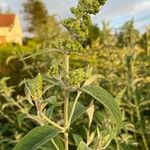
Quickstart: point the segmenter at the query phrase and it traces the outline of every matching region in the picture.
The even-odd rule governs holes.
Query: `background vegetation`
[[[149,28],[143,33],[134,28],[134,20],[130,20],[123,25],[119,30],[115,31],[109,25],[109,23],[103,22],[101,28],[94,26],[89,27],[90,35],[84,42],[88,50],[85,55],[72,54],[70,67],[72,70],[80,68],[84,68],[86,70],[90,70],[93,65],[93,73],[102,75],[101,76],[98,84],[109,92],[114,96],[121,91],[122,99],[120,105],[123,115],[123,120],[121,132],[119,134],[110,144],[106,149],[115,150],[148,150],[150,147],[150,91],[149,93],[150,85],[150,30]],[[55,16],[50,16],[47,11],[44,5],[41,1],[27,1],[24,5],[25,17],[29,24],[28,31],[32,33],[33,37],[24,39],[24,43],[23,46],[8,44],[0,45],[0,116],[0,150],[11,150],[14,146],[21,138],[38,124],[36,121],[31,121],[24,116],[23,109],[18,108],[20,103],[28,111],[34,113],[35,108],[30,106],[26,101],[27,97],[24,92],[25,80],[32,79],[36,77],[39,72],[44,75],[48,73],[49,71],[54,74],[58,72],[59,64],[63,62],[62,56],[52,52],[51,51],[55,43],[52,41],[68,38],[68,34],[62,26],[56,21]],[[101,112],[97,111],[93,114],[93,120],[94,124],[91,129],[94,133],[95,124],[97,124],[101,129],[109,127],[109,116],[107,111],[101,105],[97,104],[97,108],[94,110],[101,110]],[[82,121],[85,116],[82,116],[72,128],[75,128],[71,131],[76,134],[76,130],[83,131],[82,135],[86,134],[84,132],[87,120],[85,120],[85,125]],[[59,100],[58,106],[54,104],[49,104],[51,109],[49,110],[52,118],[60,119],[56,114],[61,113],[56,111],[51,111],[55,108],[60,107],[61,103],[61,96],[56,98]],[[72,143],[78,144],[82,137],[80,135],[72,134],[75,135],[71,137]],[[60,92],[60,88],[56,88],[47,93],[47,95],[56,94]],[[85,105],[88,105],[90,97],[82,95],[81,99],[84,101]],[[70,148],[74,149],[75,144]],[[48,85],[45,80],[45,85]],[[71,94],[74,98],[74,93]]]

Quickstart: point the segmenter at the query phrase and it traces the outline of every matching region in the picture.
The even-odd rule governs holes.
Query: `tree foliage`
[[[51,44],[53,40],[63,37],[65,37],[65,34],[62,30],[59,23],[57,21],[55,17],[55,15],[49,15],[49,14],[43,2],[39,0],[35,0],[31,1],[32,0],[27,0],[23,5],[24,9],[25,19],[27,20],[28,30],[28,31],[34,35],[36,41],[42,44],[44,44],[44,46]]]
[[[46,8],[42,2],[43,1],[35,0],[27,0],[23,5],[24,8],[25,18],[28,22],[28,31],[31,32],[35,32],[36,34],[37,30],[38,29],[43,25],[47,23],[48,16],[48,12]]]

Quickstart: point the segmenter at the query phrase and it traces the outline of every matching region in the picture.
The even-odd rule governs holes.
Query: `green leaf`
[[[79,118],[82,114],[86,112],[87,108],[83,105],[81,103],[77,102],[74,113],[72,117],[71,123],[72,123]],[[69,105],[69,114],[71,111],[73,106],[73,102],[70,102]]]
[[[22,138],[20,142],[17,144],[13,150],[35,150],[44,144],[48,141],[57,136],[61,131],[59,129],[49,126],[40,126],[42,127],[37,127],[32,130],[26,135]]]
[[[104,130],[100,132],[99,133],[100,137],[99,137],[97,142],[93,143],[95,144],[99,144],[96,146],[100,147],[98,146],[101,145],[102,149],[105,149],[110,143],[116,135],[117,131],[116,133],[116,129],[107,129],[105,130]]]
[[[59,137],[55,137],[53,140],[59,149],[60,150],[65,150],[64,145],[62,141]]]
[[[53,115],[54,110],[54,106],[50,106],[46,111],[45,113],[47,117],[51,119]]]
[[[126,89],[126,87],[118,93],[115,98],[115,99],[119,106],[121,104],[121,100],[123,97],[125,93]]]
[[[91,105],[87,110],[87,112],[86,110],[89,120],[89,128],[91,126],[93,119],[95,109],[95,105]]]
[[[40,147],[40,149],[37,150],[56,150],[56,146],[57,146],[57,147],[59,150],[65,150],[64,145],[61,139],[58,137],[53,138],[53,140],[49,141],[42,146]],[[56,144],[54,145],[54,143]],[[55,146],[55,145],[57,145]]]
[[[44,104],[46,102],[49,104],[53,104],[51,105],[57,106],[58,105],[57,101],[56,96],[52,96],[48,98],[43,100]]]
[[[100,87],[91,85],[87,85],[89,86],[85,86],[81,88],[82,91],[90,95],[105,106],[111,113],[113,117],[113,120],[115,120],[117,131],[119,131],[121,127],[122,121],[122,115],[119,107],[117,103],[111,94],[110,94],[104,89]]]
[[[83,139],[79,134],[72,134],[74,140],[76,145],[79,145],[80,142],[84,140]]]
[[[56,85],[62,87],[64,87],[65,86],[61,78],[57,77],[51,77],[47,75],[45,75],[44,78],[44,80],[53,85],[53,86]]]
[[[91,150],[93,149],[89,148],[87,144],[82,141],[81,141],[78,147],[77,146],[77,150]]]

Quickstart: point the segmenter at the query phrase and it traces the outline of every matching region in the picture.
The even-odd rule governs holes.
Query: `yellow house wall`
[[[9,33],[8,28],[4,27],[0,27],[0,36],[7,36]]]
[[[15,23],[11,26],[7,28],[0,28],[0,36],[5,36],[6,38],[6,40],[9,44],[11,42],[20,44],[21,46],[22,44],[22,39],[23,35],[22,32],[21,27],[18,16],[16,16],[14,22]]]

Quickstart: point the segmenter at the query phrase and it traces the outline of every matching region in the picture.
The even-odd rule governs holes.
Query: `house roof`
[[[0,14],[0,27],[8,27],[12,25],[13,24],[15,19],[15,15],[13,14]]]

